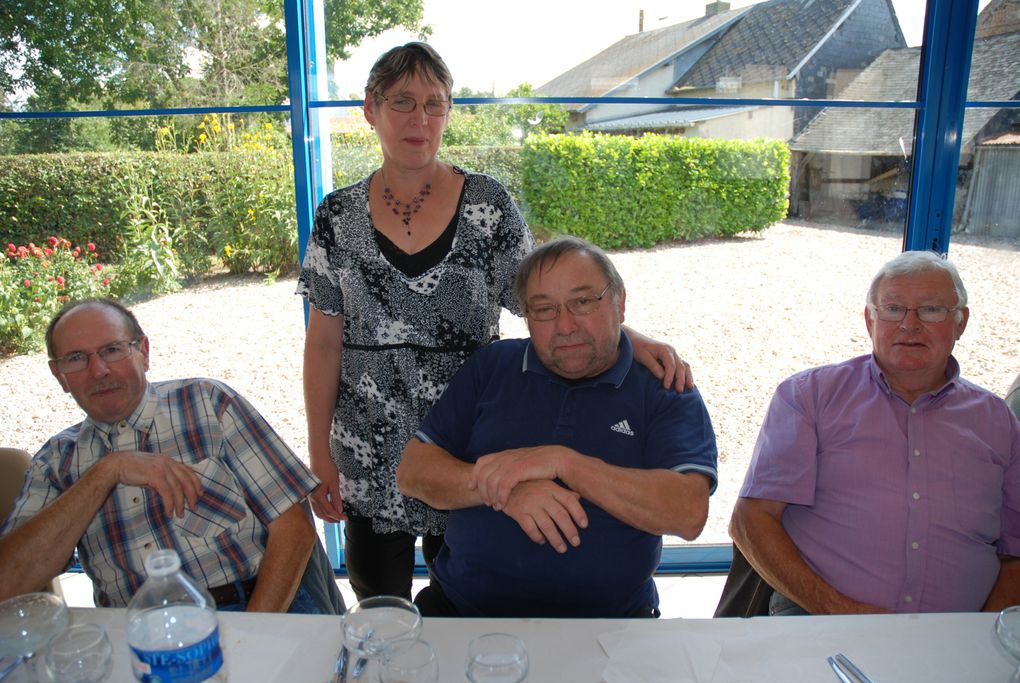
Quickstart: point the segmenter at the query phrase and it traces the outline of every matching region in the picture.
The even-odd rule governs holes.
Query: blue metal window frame
[[[966,101],[978,0],[927,0],[917,102],[700,98],[564,97],[538,98],[471,98],[458,100],[459,104],[503,105],[526,104],[634,104],[735,105],[813,107],[907,108],[916,110],[914,160],[903,245],[904,250],[931,250],[948,253],[964,117],[967,108],[1019,108],[1020,101]],[[0,112],[0,120],[169,115],[198,115],[214,113],[290,113],[299,253],[303,257],[310,233],[315,207],[331,186],[330,171],[324,175],[312,160],[329,161],[329,140],[320,135],[315,116],[320,109],[362,106],[361,100],[320,100],[320,65],[326,67],[322,29],[322,0],[284,0],[290,102],[286,105],[142,109],[99,111]],[[714,573],[727,571],[732,556],[731,545],[698,544],[664,549],[659,573]],[[338,573],[344,573],[341,528],[330,523],[326,527],[327,547]],[[417,555],[416,575],[426,574],[420,551]]]

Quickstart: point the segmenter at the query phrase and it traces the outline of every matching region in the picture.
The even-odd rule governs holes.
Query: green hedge
[[[49,235],[59,235],[77,243],[94,242],[109,261],[120,262],[132,238],[129,226],[139,221],[139,197],[146,197],[145,208],[151,219],[166,222],[184,274],[197,277],[207,271],[215,254],[233,270],[286,271],[296,267],[297,255],[292,162],[289,149],[181,154],[152,152],[28,155],[0,157],[0,225],[4,226],[6,241],[21,244],[39,242]]]
[[[527,201],[533,226],[553,233],[578,235],[605,248],[647,247],[664,242],[761,230],[785,217],[788,203],[789,151],[780,140],[737,141],[648,135],[638,138],[585,133],[581,135],[549,135],[528,137],[522,151],[522,189]]]

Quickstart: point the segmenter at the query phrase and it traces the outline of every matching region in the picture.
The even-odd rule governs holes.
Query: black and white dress
[[[331,453],[340,473],[340,489],[346,513],[372,518],[375,532],[403,531],[414,534],[442,534],[447,515],[399,493],[394,475],[405,445],[454,373],[474,350],[498,337],[501,307],[519,314],[511,287],[520,260],[534,247],[534,239],[506,189],[490,176],[454,169],[466,177],[457,212],[447,234],[453,241],[440,259],[420,274],[408,274],[394,266],[382,249],[386,240],[375,231],[369,211],[369,178],[329,194],[318,207],[296,290],[324,315],[344,315],[341,381],[330,434]]]

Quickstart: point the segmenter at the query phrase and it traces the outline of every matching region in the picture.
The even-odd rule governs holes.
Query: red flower
[[[103,283],[104,286],[109,286],[110,282],[109,278],[104,278]]]
[[[50,256],[53,254],[53,250],[49,248],[45,248],[44,252],[46,256]]]
[[[88,251],[93,252],[96,250],[95,244],[91,242],[89,242],[88,244],[87,242],[87,247]]]
[[[100,263],[96,263],[95,266],[95,270],[98,272],[102,271],[103,267],[104,266]]]
[[[25,288],[30,289],[31,287],[31,280],[30,280],[26,278],[23,282]]]
[[[34,297],[33,301],[36,302],[40,302],[41,300],[41,298],[37,296],[38,297]]]
[[[58,241],[57,237],[53,236],[51,236],[48,241],[51,247],[55,247],[56,246]]]
[[[63,276],[57,276],[56,278],[57,284],[58,282],[59,287],[63,287],[65,283],[65,280]]]
[[[7,246],[7,251],[10,252],[15,252],[16,250],[16,246],[12,243],[8,243]]]

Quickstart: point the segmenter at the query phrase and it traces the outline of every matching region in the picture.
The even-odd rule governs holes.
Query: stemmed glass
[[[469,643],[465,673],[470,683],[520,683],[526,679],[529,668],[529,660],[525,644],[518,638],[509,634],[493,633],[476,637]]]
[[[1013,658],[1020,661],[1020,606],[1013,606],[1002,610],[998,615],[995,626],[995,632],[1000,642]],[[1011,680],[1014,683],[1020,683],[1020,663]]]
[[[417,607],[407,599],[393,596],[377,596],[360,601],[345,612],[342,618],[342,628],[347,660],[343,680],[380,681],[380,663],[418,640],[422,626],[422,619]]]
[[[112,646],[103,626],[96,624],[77,624],[69,628],[50,642],[45,658],[46,669],[51,679],[63,683],[102,683],[110,673],[112,658]]]
[[[39,681],[38,661],[36,657],[52,638],[66,630],[70,623],[70,613],[62,598],[52,593],[41,592],[24,594],[10,598],[0,603],[0,658],[25,662],[26,672],[32,681]]]

